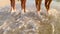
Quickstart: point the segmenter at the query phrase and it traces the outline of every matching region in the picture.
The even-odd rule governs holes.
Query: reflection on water
[[[22,14],[17,14],[17,16],[15,12],[15,14],[11,14],[8,12],[1,12],[0,15],[0,17],[1,15],[0,20],[4,22],[0,22],[2,23],[0,26],[0,34],[59,34],[60,32],[59,33],[60,30],[58,30],[60,27],[59,28],[60,22],[60,12],[59,12],[55,9],[50,9],[49,14],[44,13],[46,12],[41,12],[40,16],[36,15],[38,14],[34,12],[35,11],[25,13],[24,15]],[[2,16],[3,16],[3,17],[2,18]]]
[[[1,9],[1,11],[0,11],[0,34],[60,34],[60,12],[59,12],[60,5],[58,4],[58,5],[55,5],[55,3],[52,3],[52,8],[50,8],[50,10],[49,10],[49,14],[46,13],[46,11],[44,11],[44,9],[42,9],[40,16],[39,15],[37,15],[36,11],[34,11],[36,9],[31,7],[36,7],[32,5],[30,8],[31,10],[29,10],[28,12],[25,13],[25,14],[21,14],[21,12],[17,14],[15,13],[12,14],[10,12],[7,11],[10,9],[7,7]],[[17,6],[19,8],[19,6]],[[29,6],[27,8],[29,7]],[[57,4],[57,3],[56,4]],[[19,10],[19,9],[18,9]],[[33,9],[34,9],[34,10]],[[17,12],[18,12],[18,11]]]

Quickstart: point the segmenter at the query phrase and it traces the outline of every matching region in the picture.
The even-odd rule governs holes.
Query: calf
[[[45,0],[45,6],[47,10],[48,11],[50,7],[50,3],[51,5],[52,0]]]
[[[36,8],[38,12],[38,14],[40,14],[41,4],[42,0],[35,0]]]
[[[38,15],[39,13],[40,15],[40,12],[42,0],[35,0],[36,7]],[[24,12],[26,12],[25,7],[26,9],[26,0],[20,0],[21,2],[21,7]],[[45,6],[47,10],[48,11],[50,7],[50,5],[52,1],[53,0],[45,0]],[[13,12],[15,12],[16,8],[15,7],[15,0],[10,0],[11,4],[12,13]],[[13,10],[14,10],[15,11],[13,11]]]
[[[35,0],[36,7],[38,12],[39,15],[40,13],[40,12],[42,0]],[[50,5],[52,1],[53,0],[45,0],[45,6],[47,10],[48,11],[50,7]]]
[[[21,7],[24,12],[26,12],[25,7],[26,9],[26,0],[21,0]]]
[[[10,0],[11,10],[11,14],[13,11],[14,13],[16,9],[15,6],[16,8],[15,1],[16,0]]]
[[[15,0],[10,0],[11,5],[10,3],[11,7],[11,13],[16,11],[16,9]],[[25,12],[26,4],[26,0],[20,0],[21,2],[21,7],[24,12]]]

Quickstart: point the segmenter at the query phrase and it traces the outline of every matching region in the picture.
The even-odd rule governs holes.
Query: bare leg
[[[52,1],[53,0],[49,0],[48,4],[48,8],[47,11],[49,11],[50,5]]]
[[[45,0],[45,6],[48,12],[48,1],[50,0]]]
[[[39,1],[35,0],[36,8],[37,8],[38,3],[37,2]]]
[[[41,4],[42,0],[35,0],[36,6],[38,13],[39,14],[40,14]]]
[[[15,0],[10,0],[11,4],[11,11],[14,12],[15,8]]]
[[[26,12],[25,10],[26,8],[26,0],[21,0],[21,6],[23,11]]]

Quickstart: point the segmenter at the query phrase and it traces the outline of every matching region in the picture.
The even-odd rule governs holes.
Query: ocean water
[[[42,3],[41,7],[41,11],[40,15],[37,14],[35,5],[34,0],[28,0],[30,1],[27,0],[27,7],[26,5],[27,8],[25,9],[29,10],[24,14],[21,14],[21,8],[19,7],[21,7],[19,3],[17,5],[16,3],[17,12],[12,14],[10,12],[10,6],[7,6],[0,9],[0,34],[60,34],[60,2],[53,0],[55,1],[52,1],[50,10],[49,11],[47,15],[46,11],[47,12],[44,6],[44,0]]]

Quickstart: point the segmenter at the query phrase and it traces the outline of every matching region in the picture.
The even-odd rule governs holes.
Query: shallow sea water
[[[35,5],[34,4],[30,5],[30,1],[28,5],[27,3],[27,9],[29,11],[24,14],[21,14],[21,8],[18,8],[21,6],[19,4],[15,5],[17,6],[17,13],[18,11],[17,15],[16,13],[11,14],[9,10],[10,9],[9,5],[7,8],[7,6],[1,9],[0,10],[0,34],[60,34],[60,10],[59,9],[60,5],[58,3],[58,2],[53,1],[51,5],[51,7],[48,14],[46,12],[45,8],[43,8],[45,6],[42,6],[42,7],[41,11],[42,10],[39,17],[39,14],[38,16],[36,12]],[[57,4],[58,4],[58,5],[54,5]],[[42,5],[44,5],[43,3]],[[32,7],[33,7],[33,8],[32,9]]]

